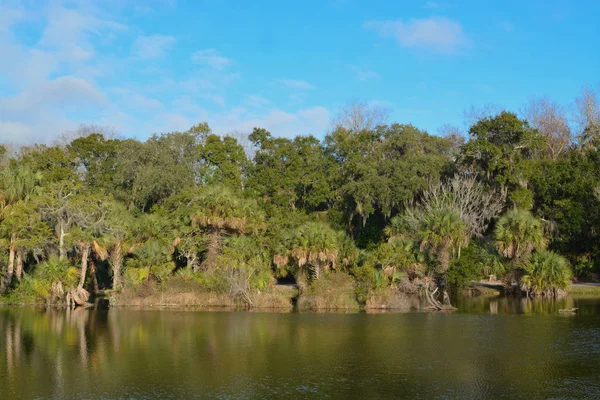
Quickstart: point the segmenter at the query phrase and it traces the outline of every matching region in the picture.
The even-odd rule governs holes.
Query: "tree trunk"
[[[15,256],[16,249],[15,248],[14,241],[16,240],[16,236],[13,234],[11,237],[11,244],[9,250],[9,257],[6,274],[3,279],[1,285],[1,292],[3,292],[9,288],[12,282],[14,272]]]
[[[123,258],[122,249],[123,244],[122,241],[117,241],[113,246],[110,256],[110,263],[113,270],[113,290],[119,290],[121,286],[121,274]]]
[[[21,251],[17,251],[16,253],[15,268],[15,272],[16,278],[18,282],[21,282],[23,273],[23,252]]]
[[[60,260],[64,260],[66,257],[66,251],[64,243],[65,234],[64,229],[64,224],[62,220],[59,223],[59,256]]]
[[[93,290],[96,295],[99,291],[99,286],[97,277],[96,272],[96,264],[95,262],[92,258],[89,262],[90,268],[90,272],[92,276],[93,280]]]
[[[77,288],[82,289],[84,285],[88,266],[88,261],[90,250],[90,244],[85,242],[82,246],[81,268],[80,273],[80,280]]]
[[[207,271],[214,271],[217,255],[218,257],[220,246],[220,237],[219,230],[215,228],[211,228],[209,235],[209,243],[207,251],[206,256],[202,264],[203,269]]]

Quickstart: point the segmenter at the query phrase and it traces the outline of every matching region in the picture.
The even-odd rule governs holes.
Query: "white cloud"
[[[0,140],[20,144],[30,143],[34,141],[46,143],[63,132],[72,129],[81,122],[67,117],[67,112],[82,113],[97,113],[108,106],[107,99],[95,86],[82,79],[69,76],[64,76],[30,88],[10,97],[0,97]]]
[[[443,17],[434,17],[426,19],[411,19],[405,22],[401,20],[374,21],[370,21],[365,24],[367,28],[375,30],[383,37],[387,37],[395,39],[401,47],[414,48],[420,48],[443,53],[455,53],[470,46],[470,41],[464,32],[460,23]]]
[[[221,55],[217,50],[213,49],[207,49],[203,50],[199,50],[192,54],[192,61],[198,64],[206,66],[218,71],[222,70],[231,64],[232,60],[228,58]]]
[[[208,121],[216,133],[225,134],[234,130],[250,132],[254,127],[266,127],[275,135],[290,137],[297,134],[314,134],[322,137],[329,125],[329,111],[323,107],[286,106],[292,108],[284,110],[272,106],[268,99],[256,94],[241,98],[244,107],[226,108],[227,89],[240,78],[240,74],[229,68],[234,62],[214,49],[201,50],[193,55],[194,66],[186,74],[178,75],[169,70],[150,68],[139,71],[139,60],[160,58],[176,42],[172,37],[159,35],[138,37],[131,47],[131,57],[122,57],[111,43],[117,39],[122,42],[130,43],[128,28],[109,15],[106,9],[100,10],[84,0],[64,8],[53,2],[34,10],[17,9],[9,12],[0,0],[0,54],[12,62],[0,64],[3,91],[0,95],[0,141],[22,144],[51,143],[62,133],[74,130],[82,123],[114,126],[121,135],[143,139],[153,133],[187,129],[199,121]],[[315,88],[312,84],[301,80],[283,79],[272,83],[290,88],[289,95],[301,95],[304,90]],[[36,24],[31,34],[38,34],[38,38],[28,36],[26,41],[16,34],[15,27],[22,22]],[[139,72],[145,78],[142,82],[128,78]],[[101,86],[101,78],[107,78],[111,86]],[[126,81],[113,81],[122,75]]]
[[[269,104],[269,100],[261,96],[257,95],[250,95],[246,97],[246,102],[249,106],[259,108],[259,107],[263,107]]]
[[[351,68],[354,73],[355,78],[359,81],[363,82],[380,78],[380,76],[377,72],[369,70],[365,70],[357,66],[352,66]]]
[[[297,89],[306,90],[313,89],[316,87],[315,86],[307,82],[302,80],[286,79],[281,79],[277,81],[277,82],[282,85],[292,89]]]
[[[132,55],[136,58],[147,60],[160,58],[164,56],[169,48],[173,46],[176,41],[175,37],[160,35],[151,35],[149,36],[141,36],[136,39],[132,45],[131,50]]]
[[[70,62],[79,62],[91,59],[95,54],[93,47],[90,42],[90,37],[108,37],[114,32],[127,30],[126,26],[118,22],[94,16],[86,11],[63,7],[50,7],[47,16],[48,23],[43,32],[40,40],[38,44],[42,48],[56,52],[60,55],[62,60]]]
[[[293,112],[288,112],[275,108],[258,115],[249,112],[243,108],[237,108],[228,113],[218,115],[208,121],[216,132],[222,134],[227,134],[235,131],[249,133],[256,127],[265,128],[275,136],[286,137],[291,138],[297,135],[313,135],[318,137],[322,137],[328,128],[331,114],[325,107],[317,106],[315,107],[300,109]]]

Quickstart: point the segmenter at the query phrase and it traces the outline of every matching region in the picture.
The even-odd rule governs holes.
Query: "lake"
[[[179,311],[169,310],[53,310],[22,308],[0,308],[0,399],[163,399],[212,398],[216,399],[327,398],[377,399],[382,398],[439,399],[554,398],[600,399],[600,299],[573,299],[557,302],[505,299],[474,298],[461,300],[459,313],[369,313],[341,314]],[[577,315],[561,315],[556,310],[566,304],[580,307]]]

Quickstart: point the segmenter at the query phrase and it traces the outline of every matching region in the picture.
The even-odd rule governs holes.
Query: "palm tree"
[[[327,224],[323,222],[309,222],[300,226],[292,232],[287,245],[288,255],[276,255],[274,259],[275,264],[281,267],[289,263],[290,259],[294,260],[298,268],[297,275],[298,284],[303,284],[306,276],[318,280],[322,272],[326,272],[332,269],[336,269],[338,260],[343,242],[343,234],[334,230]]]
[[[456,251],[459,258],[461,249],[469,244],[469,237],[466,224],[455,212],[444,210],[432,210],[425,214],[420,223],[420,228],[417,234],[420,244],[420,250],[430,252],[436,258],[439,263],[439,272],[443,275],[448,269],[450,265],[452,254]]]
[[[372,260],[374,265],[380,268],[382,273],[392,285],[397,281],[401,280],[406,272],[413,273],[417,271],[419,265],[415,256],[415,245],[413,241],[407,238],[393,236],[386,242],[381,244],[372,254]]]
[[[38,191],[43,177],[41,173],[32,170],[29,166],[22,164],[15,164],[13,163],[3,171],[0,177],[1,189],[1,197],[4,205],[14,203],[20,200],[26,200]]]
[[[208,230],[208,245],[204,260],[201,267],[211,271],[216,265],[215,261],[221,249],[221,238],[227,234],[245,234],[249,233],[256,234],[265,227],[264,215],[255,201],[239,197],[231,190],[222,186],[209,186],[211,187],[196,188],[191,195],[191,199],[189,203],[194,209],[192,217],[192,226]]]
[[[172,250],[167,242],[157,239],[150,239],[135,249],[132,254],[132,257],[127,260],[126,265],[128,270],[134,269],[138,271],[148,271],[142,275],[138,273],[133,275],[140,276],[144,276],[147,278],[151,276],[159,281],[165,280],[173,271],[176,268],[172,258]],[[130,272],[130,277],[133,276]]]
[[[499,219],[495,231],[496,246],[500,254],[505,257],[517,262],[527,257],[533,250],[545,248],[547,242],[544,233],[542,221],[536,218],[528,211],[514,209],[509,211]]]
[[[11,284],[14,276],[20,283],[23,273],[24,263],[27,253],[32,252],[36,257],[43,252],[52,241],[53,236],[50,228],[45,222],[41,220],[35,201],[27,201],[19,200],[3,208],[0,213],[2,220],[2,224],[0,224],[0,231],[4,236],[9,238],[9,259],[5,276],[0,287],[0,291],[6,290]]]
[[[26,218],[19,217],[28,208],[23,203],[38,191],[42,178],[41,173],[33,171],[28,165],[11,163],[0,175],[0,204],[1,216],[4,221],[7,218],[12,220],[13,227],[24,225],[18,221]],[[17,254],[17,247],[18,233],[14,232],[6,232],[9,242],[9,258],[3,280],[0,284],[0,293],[2,293],[11,283],[15,269],[15,261],[17,264],[17,272],[22,271],[22,253]],[[5,223],[6,227],[11,223]]]
[[[438,262],[438,288],[442,287],[443,300],[444,306],[434,298],[434,294],[430,294],[426,286],[426,292],[427,298],[431,306],[436,309],[453,309],[450,303],[450,299],[445,287],[445,276],[451,262],[453,254],[457,254],[460,257],[461,248],[467,246],[470,239],[467,226],[457,213],[443,209],[432,209],[422,214],[419,224],[419,229],[417,233],[418,240],[421,252],[427,252],[435,258]]]
[[[225,241],[222,253],[217,257],[217,264],[219,265],[227,284],[227,289],[232,299],[236,300],[240,300],[248,305],[252,304],[252,294],[258,290],[264,290],[273,280],[273,276],[271,272],[269,258],[269,253],[259,238],[240,235],[234,235],[227,238]]]
[[[527,290],[535,294],[542,294],[555,296],[559,294],[559,291],[564,291],[570,283],[572,275],[572,271],[569,267],[569,262],[563,257],[558,254],[548,250],[541,250],[532,253],[523,265],[525,274],[522,278],[523,283],[527,286]]]

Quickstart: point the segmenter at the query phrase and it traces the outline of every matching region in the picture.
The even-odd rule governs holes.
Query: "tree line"
[[[496,276],[511,291],[529,295],[556,295],[565,290],[573,278],[593,278],[600,270],[600,152],[600,106],[596,92],[585,88],[576,102],[576,115],[571,119],[561,107],[546,98],[530,102],[519,114],[501,109],[474,115],[466,136],[447,126],[444,135],[432,135],[409,124],[387,123],[382,112],[357,102],[344,110],[322,142],[313,136],[279,137],[259,127],[246,137],[218,136],[203,122],[183,132],[157,134],[144,141],[118,138],[97,128],[52,145],[37,144],[10,151],[8,145],[0,147],[0,291],[5,301],[86,304],[90,293],[110,288],[118,292],[152,285],[164,287],[174,282],[194,282],[195,288],[224,294],[245,304],[251,304],[257,293],[268,291],[279,280],[298,283],[301,293],[313,293],[323,287],[351,287],[355,302],[365,305],[377,295],[390,292],[421,293],[435,310],[451,307],[448,292],[463,287],[467,282]]]

